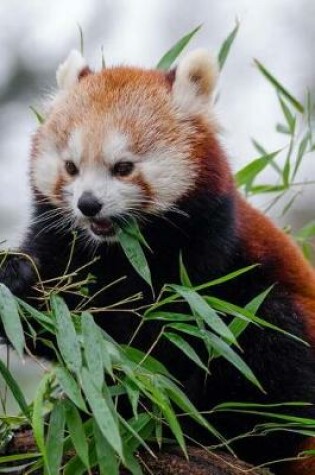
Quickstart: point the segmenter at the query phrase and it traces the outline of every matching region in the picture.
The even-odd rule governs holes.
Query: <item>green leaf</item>
[[[143,475],[143,472],[141,467],[132,450],[128,450],[128,447],[126,447],[125,456],[125,465],[131,473],[133,475]]]
[[[164,338],[165,337],[170,341],[177,347],[190,359],[197,365],[202,368],[205,372],[209,374],[209,370],[208,369],[204,364],[196,352],[190,344],[180,336],[174,333],[168,332],[164,334]]]
[[[67,401],[65,414],[66,416],[66,421],[70,436],[75,450],[78,455],[87,469],[88,471],[90,467],[89,460],[88,445],[82,422],[80,415],[77,409],[74,405]]]
[[[32,111],[35,116],[37,120],[39,125],[43,124],[44,122],[44,118],[42,114],[35,109],[35,107],[31,106],[30,105],[30,110]]]
[[[270,286],[270,287],[251,300],[244,308],[254,314],[256,314],[259,308],[269,294],[273,287],[274,286]],[[250,321],[247,321],[236,316],[229,325],[230,330],[232,331],[237,339],[245,330],[250,323]]]
[[[23,329],[20,318],[18,309],[18,305],[13,295],[9,289],[5,285],[0,283],[0,316],[3,323],[4,329],[7,336],[12,345],[17,352],[20,357],[23,358],[23,352],[25,344],[25,341]]]
[[[100,475],[119,475],[119,468],[117,460],[115,453],[113,449],[106,439],[101,431],[95,421],[93,426],[97,457],[98,461],[99,471],[100,469]]]
[[[256,59],[253,61],[260,71],[269,82],[273,85],[280,95],[287,99],[289,103],[291,103],[298,112],[303,113],[304,113],[304,108],[302,104],[279,82],[267,69],[265,66]]]
[[[268,152],[266,148],[260,143],[255,139],[253,138],[251,138],[251,141],[253,145],[257,152],[261,155],[268,155]]]
[[[168,327],[195,337],[204,340],[204,332],[195,325],[191,325],[182,323],[176,323],[168,325]]]
[[[265,404],[257,403],[241,402],[237,402],[231,401],[233,402],[225,402],[219,404],[213,408],[214,411],[228,409],[232,409],[243,408],[241,409],[251,408],[262,409],[290,407],[298,407],[311,406],[311,403],[299,402],[300,401],[294,402],[287,402],[275,403]]]
[[[295,236],[300,239],[302,239],[304,240],[313,238],[315,235],[315,220],[308,223],[304,226],[297,232]]]
[[[287,126],[280,123],[276,124],[276,131],[283,134],[287,135],[291,135],[291,131],[290,130]]]
[[[104,48],[102,44],[101,49],[101,65],[102,69],[105,69],[106,67],[106,63],[104,53]]]
[[[127,223],[123,225],[123,232],[124,232],[132,236],[138,240],[142,245],[152,252],[152,250],[143,235],[135,218],[129,218]]]
[[[292,135],[294,133],[296,125],[296,117],[291,113],[290,109],[280,95],[279,96],[279,101],[285,118],[288,126],[289,132]]]
[[[109,405],[102,394],[96,386],[86,368],[82,368],[82,387],[93,414],[102,433],[110,445],[123,460],[123,452],[121,436],[120,435],[118,422]]]
[[[303,158],[307,152],[307,149],[311,142],[311,133],[308,131],[303,138],[300,143],[299,146],[295,163],[295,165],[292,177],[292,181],[293,181],[300,167]]]
[[[54,406],[52,411],[50,417],[48,432],[46,442],[47,459],[51,475],[59,475],[62,461],[63,449],[64,436],[65,416],[64,405],[62,401],[58,401]]]
[[[70,461],[66,464],[62,473],[64,475],[87,475],[86,467],[78,456],[74,456]],[[92,440],[91,441],[89,453],[90,467],[92,469],[97,466],[97,458],[95,445],[94,442],[93,438],[94,439],[92,431],[91,432],[91,436]],[[91,420],[87,422],[92,422],[92,420]]]
[[[63,367],[55,367],[54,370],[58,381],[62,389],[74,404],[79,408],[85,412],[87,412],[87,408],[81,394],[81,391],[77,383],[73,377],[67,369]]]
[[[206,330],[197,329],[195,326],[191,325],[177,323],[169,325],[170,327],[188,334],[203,340],[215,350],[215,355],[219,355],[223,357],[239,370],[244,376],[256,386],[263,391],[262,387],[250,368],[248,366],[236,352],[222,339],[218,337],[213,333]]]
[[[161,383],[166,390],[168,395],[173,402],[183,411],[192,418],[200,425],[204,427],[217,438],[223,442],[225,442],[225,440],[221,434],[204,418],[180,388],[170,380],[164,377],[165,376],[160,376]]]
[[[169,426],[185,456],[188,458],[185,441],[181,427],[174,412],[172,408],[168,397],[159,387],[159,385],[152,385],[152,392],[153,396],[166,420]]]
[[[171,322],[175,322],[175,321],[179,322],[190,321],[195,321],[195,318],[191,315],[173,312],[168,312],[158,311],[156,312],[148,313],[146,317],[145,316],[145,321],[156,320]]]
[[[44,399],[46,391],[51,379],[51,374],[46,374],[41,381],[37,390],[33,405],[32,425],[33,433],[36,443],[41,453],[43,458],[46,471],[48,475],[52,475],[50,471],[50,466],[48,460],[47,452],[45,443],[44,432]]]
[[[158,373],[163,374],[170,377],[170,374],[164,365],[154,358],[152,356],[148,355],[140,350],[124,345],[120,345],[124,351],[124,353],[129,360],[144,368],[153,373]]]
[[[87,364],[90,374],[93,378],[93,381],[100,391],[101,390],[104,380],[103,362],[102,347],[102,338],[101,331],[95,323],[92,315],[86,312],[83,312],[81,318],[81,327],[83,339],[83,343],[85,356]]]
[[[82,359],[80,345],[76,333],[74,325],[71,318],[70,312],[62,298],[57,295],[53,294],[51,296],[51,307],[56,320],[57,331],[56,336],[59,349],[62,356],[69,369],[79,374],[82,364]]]
[[[55,325],[52,319],[43,313],[34,308],[30,305],[19,298],[16,298],[20,308],[22,308],[28,315],[29,316],[33,318],[43,326],[43,328],[51,333],[55,333]]]
[[[246,190],[250,190],[253,182],[257,176],[259,174],[272,162],[275,157],[279,154],[280,150],[279,150],[272,153],[265,155],[254,160],[237,172],[235,176],[238,187],[245,186]]]
[[[138,416],[138,407],[140,395],[140,391],[136,385],[130,378],[126,377],[123,383],[123,385],[126,390],[132,409],[134,417],[137,418]]]
[[[199,25],[193,30],[189,33],[183,37],[168,51],[163,56],[158,63],[156,67],[158,69],[165,70],[169,69],[180,54],[185,48],[191,40],[200,29],[202,25]]]
[[[80,50],[82,57],[84,54],[84,38],[82,26],[78,23],[77,22],[78,31],[79,29],[80,45]]]
[[[291,136],[290,143],[286,158],[285,164],[283,168],[282,176],[283,180],[283,184],[288,187],[290,186],[290,180],[291,162],[291,158],[293,150],[294,144],[294,136]]]
[[[210,328],[223,337],[234,344],[237,344],[236,340],[234,336],[228,327],[208,303],[196,292],[190,289],[181,286],[175,285],[170,286],[187,301],[190,307],[193,312],[198,314],[202,319]]]
[[[257,185],[253,186],[253,184],[250,188],[250,191],[251,195],[266,193],[278,193],[284,191],[288,189],[288,187],[284,185],[270,185],[260,184],[262,185]],[[281,176],[282,174],[282,169],[281,171]]]
[[[205,340],[211,345],[218,354],[228,361],[235,367],[251,382],[256,386],[263,392],[264,392],[263,388],[250,368],[240,356],[225,342],[214,334],[209,332],[206,332]]]
[[[121,229],[116,229],[117,236],[126,256],[133,267],[138,274],[149,284],[152,290],[152,285],[150,269],[147,262],[144,252],[137,238]]]
[[[27,453],[17,454],[5,456],[0,456],[0,464],[6,463],[10,463],[20,461],[41,457],[41,454],[39,453],[35,453],[31,452],[33,453]]]
[[[240,25],[238,21],[236,21],[236,24],[234,28],[224,41],[220,49],[218,56],[218,63],[221,71],[223,67],[229,54],[231,48],[237,35],[239,28]]]
[[[255,315],[247,309],[211,296],[211,297],[207,296],[206,299],[211,305],[219,311],[222,311],[229,314],[251,320],[254,323],[262,327],[265,327],[283,334],[293,339],[306,346],[309,346],[309,343],[305,341],[301,338],[282,329],[282,328],[272,324],[266,320],[262,319]]]
[[[10,389],[13,395],[21,410],[28,419],[30,415],[28,406],[23,394],[22,390],[9,371],[6,366],[0,358],[0,372],[6,383]]]
[[[243,274],[248,272],[256,268],[257,268],[258,264],[255,264],[239,269],[228,274],[206,283],[193,288],[193,290],[197,291],[198,292],[202,290],[204,290],[210,287],[219,285],[235,279]]]
[[[183,260],[182,253],[180,253],[179,265],[180,273],[180,281],[182,286],[188,287],[192,287],[192,283],[191,282],[186,268],[183,262]]]

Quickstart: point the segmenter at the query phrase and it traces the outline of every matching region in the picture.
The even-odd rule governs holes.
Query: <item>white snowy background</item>
[[[79,47],[78,23],[83,27],[85,54],[93,67],[101,67],[101,46],[103,46],[106,64],[132,64],[154,66],[163,53],[182,36],[200,23],[204,26],[188,48],[205,47],[216,52],[238,18],[241,23],[240,31],[219,83],[220,98],[217,107],[217,114],[223,129],[223,140],[234,170],[256,157],[250,138],[255,137],[272,151],[287,143],[287,139],[276,133],[273,125],[282,117],[274,92],[253,65],[253,58],[257,58],[271,70],[299,99],[303,100],[307,88],[315,92],[315,69],[314,52],[315,30],[315,0],[78,0],[0,0],[0,240],[14,247],[21,238],[29,217],[29,202],[27,172],[30,137],[36,126],[36,122],[29,108],[32,104],[40,108],[40,97],[55,86],[55,69],[71,49]],[[309,186],[286,219],[301,224],[315,217],[314,207],[315,187]],[[314,156],[310,155],[304,164],[300,179],[315,179]],[[18,363],[15,370],[24,383],[29,381],[30,366]],[[29,394],[34,390],[33,384],[28,384]]]

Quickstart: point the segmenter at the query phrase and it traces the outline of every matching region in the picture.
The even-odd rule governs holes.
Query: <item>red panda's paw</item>
[[[20,297],[25,297],[29,296],[31,292],[32,286],[36,283],[37,279],[36,273],[33,265],[31,261],[21,256],[8,256],[2,264],[0,271],[0,282],[7,286],[14,295]]]

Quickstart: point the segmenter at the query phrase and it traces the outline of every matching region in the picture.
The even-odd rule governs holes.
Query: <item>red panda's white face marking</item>
[[[172,88],[163,73],[132,68],[114,68],[93,74],[88,74],[79,81],[82,68],[86,68],[86,64],[82,57],[72,53],[67,61],[58,70],[58,83],[62,91],[54,102],[46,120],[39,130],[34,140],[31,174],[34,188],[55,206],[64,210],[76,225],[87,230],[95,239],[108,238],[108,224],[110,220],[122,217],[159,214],[176,207],[177,202],[194,188],[200,165],[197,157],[192,156],[197,141],[188,118],[199,112],[203,115],[212,90],[212,77],[208,70],[209,65],[203,63],[199,53],[191,58],[191,69],[187,60],[178,69],[178,73]]]

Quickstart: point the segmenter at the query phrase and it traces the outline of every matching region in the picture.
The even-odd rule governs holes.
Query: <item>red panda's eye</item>
[[[118,176],[123,177],[130,175],[134,169],[134,164],[131,162],[126,161],[124,162],[120,162],[114,165],[113,169],[112,167],[112,172],[114,176]]]
[[[77,175],[79,171],[74,162],[68,160],[68,161],[65,162],[65,168],[68,174],[72,176]]]

